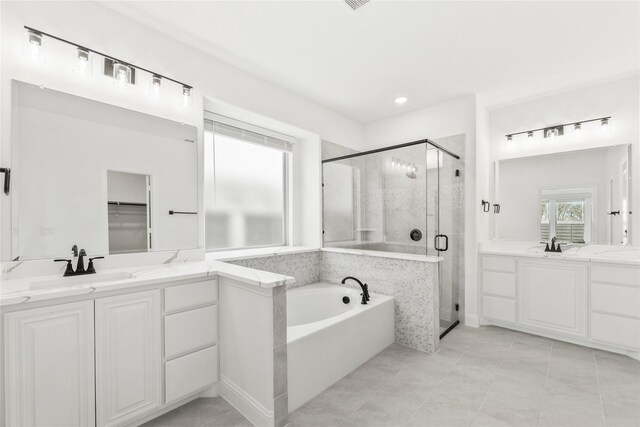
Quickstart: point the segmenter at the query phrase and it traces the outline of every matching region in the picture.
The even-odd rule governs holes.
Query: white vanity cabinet
[[[96,418],[98,426],[114,426],[125,425],[141,416],[159,409],[162,404],[161,359],[161,310],[160,306],[161,290],[156,290],[96,299],[95,303]]]
[[[631,349],[640,349],[640,267],[618,266],[613,267],[605,264],[594,264],[591,269],[591,284],[590,307],[591,337],[594,341]]]
[[[50,305],[23,309],[18,304],[3,309],[4,389],[4,426],[122,426],[137,425],[193,399],[205,391],[215,397],[219,373],[218,362],[218,287],[217,277],[207,277],[198,281],[179,280],[147,286],[139,290],[129,289],[111,292],[103,297],[75,297],[75,302],[62,303],[55,301]]]
[[[592,260],[576,260],[490,254],[481,254],[481,311],[483,322],[612,351],[640,356],[640,266],[630,264],[599,262]]]
[[[520,260],[518,274],[519,281],[518,304],[519,308],[518,317],[519,323],[530,327],[575,336],[581,338],[586,338],[587,310],[587,267],[585,263],[576,263],[546,260]]]
[[[5,419],[7,426],[95,426],[94,383],[94,321],[93,300],[71,303],[7,313],[4,318]]]
[[[217,382],[218,376],[218,351],[217,347],[218,335],[218,280],[166,287],[165,292],[165,315],[164,319],[165,335],[165,361],[166,399],[167,403],[172,403],[192,394],[205,389]]]

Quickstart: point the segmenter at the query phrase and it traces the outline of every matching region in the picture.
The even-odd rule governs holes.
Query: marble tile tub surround
[[[260,256],[253,258],[233,259],[226,262],[236,265],[275,273],[293,277],[296,279],[294,283],[289,284],[288,287],[295,287],[308,285],[320,282],[321,251],[316,249],[315,251],[307,252],[276,254],[265,256]]]
[[[287,287],[304,286],[320,282],[338,284],[347,276],[354,276],[369,284],[371,292],[395,297],[395,338],[398,343],[423,351],[434,351],[438,340],[436,334],[438,330],[438,289],[436,269],[440,258],[421,255],[412,255],[362,251],[330,248],[311,252],[292,254],[280,254],[272,256],[228,261],[233,264],[295,277],[296,281]],[[359,289],[356,283],[349,281],[345,285]]]
[[[331,251],[322,251],[322,261],[320,265],[320,281],[338,285],[345,276],[354,276],[368,284],[371,292],[392,296],[395,300],[395,342],[422,351],[432,352],[436,350],[439,330],[438,311],[438,287],[436,270],[438,263],[405,259],[381,257]],[[349,280],[345,285],[359,289],[358,284]]]
[[[583,245],[562,245],[563,253],[550,253],[544,252],[544,245],[538,242],[503,240],[491,240],[480,243],[480,252],[487,254],[520,256],[540,258],[566,259],[576,261],[596,261],[612,263],[620,263],[636,265],[640,265],[640,246],[600,245],[591,244]]]

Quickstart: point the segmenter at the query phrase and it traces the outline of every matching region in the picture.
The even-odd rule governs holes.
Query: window
[[[219,122],[205,121],[205,213],[206,247],[208,251],[275,246],[282,246],[288,244],[289,212],[289,182],[291,159],[291,143],[268,135],[266,130],[258,134],[255,127],[243,124],[243,128]]]
[[[591,217],[592,193],[584,193],[584,189],[578,189],[581,191],[572,191],[570,190],[558,191],[551,190],[547,191],[542,190],[542,197],[540,203],[540,236],[541,240],[546,241],[555,236],[558,241],[568,243],[589,243],[591,240],[592,230]]]

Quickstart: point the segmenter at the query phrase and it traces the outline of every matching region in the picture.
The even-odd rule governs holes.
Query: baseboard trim
[[[479,317],[476,315],[465,313],[465,317],[464,322],[465,326],[467,326],[477,328],[480,326],[479,321]]]
[[[270,427],[275,426],[274,411],[266,408],[233,382],[226,377],[222,376],[219,383],[220,387],[220,395],[239,411],[245,417],[257,427],[265,426]]]
[[[199,397],[211,398],[212,397],[217,397],[220,395],[219,384],[217,381],[215,384],[208,388],[202,391],[199,395]]]

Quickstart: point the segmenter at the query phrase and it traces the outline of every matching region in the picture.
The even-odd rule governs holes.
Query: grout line
[[[413,355],[410,361],[400,370],[396,374],[392,375],[376,389],[368,395],[367,399],[360,405],[355,407],[352,411],[348,412],[342,421],[338,423],[338,427],[345,425],[344,423],[348,420],[351,415],[352,415],[369,402],[370,402],[375,395],[386,385],[394,378],[398,376],[402,372],[406,369],[417,356]],[[411,349],[414,351],[418,351],[420,350]],[[375,356],[374,358],[382,353],[382,352]],[[373,358],[369,360],[370,362]],[[338,382],[342,381],[342,379],[339,381]]]
[[[496,375],[493,379],[480,405],[477,410],[471,423],[472,426],[485,403],[490,391],[494,385],[496,380],[500,374],[499,374],[504,363],[504,362],[509,354],[518,335],[518,333],[516,333],[513,338],[509,347],[509,348],[502,359],[500,364],[497,370]]]
[[[440,379],[440,380],[427,396],[425,399],[417,408],[407,420],[405,423],[405,426],[409,424],[413,419],[417,413],[421,410],[438,388],[451,373],[458,364],[462,359],[469,351],[472,346],[472,343],[468,348],[461,352],[460,356],[451,367]],[[449,347],[448,349],[457,352],[457,350]]]
[[[604,411],[604,405],[602,397],[602,393],[598,372],[598,365],[596,361],[595,353],[593,350],[592,353],[593,360],[596,376],[596,381],[597,379],[599,398],[600,402],[603,425],[606,426],[606,421]]]
[[[540,408],[538,420],[537,425],[539,425],[541,420],[542,411],[544,404],[545,399],[547,392],[547,388],[550,368],[551,364],[551,360],[553,356],[553,348],[555,343],[553,340],[551,343],[551,350],[550,350],[548,363],[547,370],[545,378],[545,383],[543,389],[543,394],[542,399],[540,404]]]

